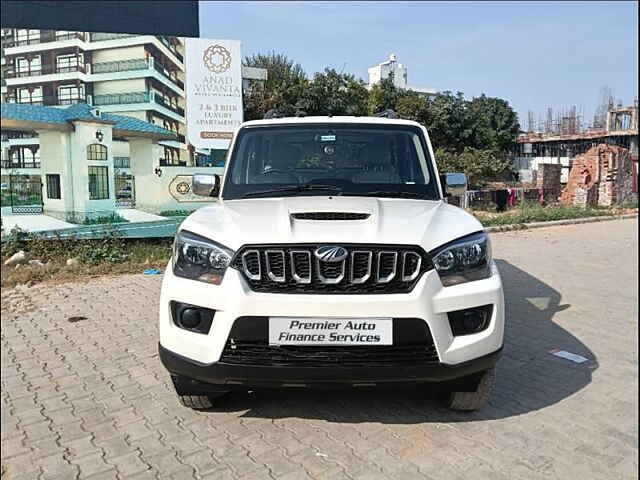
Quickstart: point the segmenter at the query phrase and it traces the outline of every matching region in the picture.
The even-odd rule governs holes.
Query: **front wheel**
[[[475,389],[471,391],[454,391],[445,393],[442,397],[443,402],[448,409],[460,411],[472,411],[481,409],[487,404],[495,383],[495,370],[492,368],[482,373],[477,382]]]

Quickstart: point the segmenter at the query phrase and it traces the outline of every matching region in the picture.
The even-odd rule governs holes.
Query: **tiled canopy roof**
[[[1,120],[17,120],[21,121],[56,124],[65,124],[75,120],[99,120],[114,123],[113,128],[123,130],[176,137],[173,132],[150,123],[131,117],[102,112],[99,118],[91,112],[94,108],[86,104],[77,104],[64,108],[39,106],[27,104],[7,103],[1,103]]]

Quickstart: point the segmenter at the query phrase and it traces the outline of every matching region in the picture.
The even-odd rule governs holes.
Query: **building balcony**
[[[131,92],[129,93],[108,94],[102,95],[95,95],[93,98],[93,106],[102,106],[121,105],[134,104],[151,103],[150,92]]]
[[[90,81],[105,81],[126,79],[148,77],[152,77],[169,88],[180,96],[184,96],[184,83],[180,80],[170,75],[169,71],[154,58],[138,58],[125,60],[96,63],[92,64],[90,70],[91,74],[89,77]]]
[[[6,169],[41,169],[41,163],[39,160],[31,161],[32,162],[23,161],[1,160],[0,163],[1,168]]]
[[[163,98],[157,95],[154,95],[154,101],[160,105],[170,110],[183,117],[185,116],[185,112],[184,108],[174,105],[173,105],[168,102]]]
[[[180,62],[184,62],[184,57],[178,52],[176,48],[166,37],[162,36],[157,36],[158,40],[176,56],[180,61]]]
[[[37,68],[17,70],[10,68],[5,71],[5,77],[9,79],[27,77],[39,76],[53,74],[75,72],[85,72],[85,68],[84,65],[67,65],[63,66],[57,65],[43,65]]]
[[[69,32],[62,34],[57,33],[54,31],[41,30],[40,37],[24,39],[8,39],[3,42],[2,46],[5,48],[9,48],[30,45],[35,45],[76,39],[85,40],[85,34],[82,32]]]
[[[53,96],[45,96],[41,97],[27,99],[22,99],[18,100],[14,97],[10,97],[7,99],[8,103],[28,104],[32,105],[45,106],[67,106],[76,104],[81,103],[88,103],[87,98],[73,98]]]
[[[185,112],[183,108],[170,104],[161,97],[152,92],[131,92],[125,93],[99,95],[94,95],[92,105],[101,107],[103,111],[113,112],[124,111],[133,111],[154,110],[170,118],[184,123],[185,119]]]
[[[92,64],[91,69],[92,74],[108,73],[125,72],[130,71],[145,70],[149,69],[148,59],[141,58],[139,59],[131,59],[116,61],[97,63]]]
[[[90,41],[92,42],[105,41],[109,40],[129,38],[133,37],[140,36],[135,34],[115,33],[93,32],[90,35]]]
[[[187,165],[186,161],[173,161],[169,159],[161,158],[159,160],[159,165],[162,167],[183,167],[187,166]]]
[[[90,51],[149,44],[153,45],[175,65],[177,69],[184,71],[184,58],[166,38],[153,35],[144,35],[109,33],[92,33],[87,36],[81,33],[76,35],[71,33],[68,38],[64,36],[33,39],[21,42],[16,42],[6,39],[4,55],[9,56],[23,55],[32,52],[73,47],[77,48],[81,51]]]

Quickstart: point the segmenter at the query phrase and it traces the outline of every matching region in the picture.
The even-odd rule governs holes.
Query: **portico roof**
[[[92,107],[86,104],[78,104],[63,108],[13,103],[1,103],[1,113],[2,129],[10,128],[36,130],[40,129],[49,130],[73,130],[73,121],[82,121],[112,125],[114,135],[122,137],[146,137],[161,140],[169,140],[177,138],[176,134],[168,130],[148,122],[132,117],[103,112],[98,113],[100,107]]]

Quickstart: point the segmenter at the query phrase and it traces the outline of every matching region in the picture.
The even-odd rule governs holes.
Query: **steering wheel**
[[[262,175],[279,174],[286,175],[292,178],[296,183],[300,183],[300,179],[294,174],[288,171],[279,169],[272,169],[274,168],[267,170],[262,172]]]

